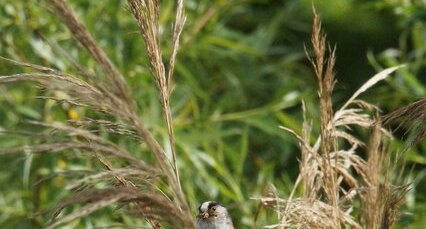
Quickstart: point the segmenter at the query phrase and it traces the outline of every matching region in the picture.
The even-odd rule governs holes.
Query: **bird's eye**
[[[212,207],[211,209],[212,211],[216,211],[216,207]]]

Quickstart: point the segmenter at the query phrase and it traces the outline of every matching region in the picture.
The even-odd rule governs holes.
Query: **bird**
[[[227,209],[221,204],[217,202],[213,201],[206,201],[200,205],[198,209],[199,213],[197,216],[197,229],[234,229],[232,221]]]

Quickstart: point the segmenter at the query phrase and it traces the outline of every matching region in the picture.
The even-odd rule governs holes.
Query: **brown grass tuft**
[[[128,0],[129,8],[138,24],[140,32],[143,38],[148,56],[150,61],[152,72],[158,88],[160,96],[160,100],[168,128],[169,138],[172,156],[174,174],[180,189],[179,173],[178,173],[174,140],[173,121],[170,106],[170,97],[172,93],[173,72],[180,39],[180,35],[183,29],[186,19],[184,15],[183,1],[181,0],[177,1],[176,18],[175,18],[172,41],[172,52],[169,58],[169,65],[167,71],[162,60],[162,55],[160,47],[159,18],[159,10],[160,4],[158,0],[151,1],[139,0]]]
[[[390,74],[401,66],[386,69],[374,76],[358,89],[340,109],[333,111],[332,96],[335,80],[334,75],[335,53],[336,48],[330,49],[326,43],[326,37],[321,30],[321,23],[314,9],[314,19],[312,37],[313,57],[304,48],[312,65],[318,82],[318,92],[320,103],[320,135],[312,146],[311,143],[311,122],[305,119],[301,135],[286,127],[280,127],[291,133],[299,140],[301,150],[300,173],[288,200],[278,198],[276,193],[259,199],[264,206],[271,206],[279,212],[279,223],[269,226],[281,228],[340,228],[344,227],[357,228],[390,228],[395,222],[398,216],[398,210],[408,189],[408,185],[395,186],[390,183],[397,167],[390,164],[388,159],[392,154],[386,151],[382,139],[384,135],[389,137],[389,133],[379,125],[378,116],[372,116],[368,113],[378,113],[379,109],[375,106],[364,101],[355,99],[362,93]],[[355,126],[367,129],[372,129],[369,145],[365,143],[354,135],[350,130]],[[293,197],[297,188],[301,183],[303,187],[302,198]],[[364,150],[368,152],[367,158],[359,157],[359,152]],[[353,213],[361,214],[359,220],[354,218]],[[357,201],[361,203],[361,208],[354,205]],[[306,112],[303,103],[303,111]]]
[[[406,130],[406,133],[411,133],[412,136],[410,140],[415,144],[420,142],[426,138],[426,97],[421,99],[404,107],[398,109],[394,111],[389,114],[385,115],[383,119],[384,125],[397,124],[396,129],[403,128]]]
[[[145,42],[149,59],[158,88],[169,133],[170,147],[172,151],[172,160],[168,159],[165,151],[140,118],[129,88],[123,76],[97,43],[84,24],[79,20],[66,0],[48,0],[52,11],[68,29],[73,36],[88,52],[102,70],[103,74],[99,75],[88,71],[82,66],[73,65],[82,76],[76,76],[44,66],[1,58],[14,64],[29,68],[32,72],[4,76],[0,76],[0,83],[11,83],[21,81],[32,81],[49,91],[60,92],[66,96],[41,96],[40,99],[49,99],[62,103],[66,102],[78,106],[83,106],[97,112],[109,114],[112,120],[93,120],[71,121],[67,124],[31,122],[49,131],[49,134],[37,134],[29,132],[8,132],[15,134],[38,137],[41,144],[0,149],[0,154],[10,154],[24,152],[34,153],[83,152],[91,158],[95,158],[106,169],[84,181],[85,190],[58,205],[58,213],[69,204],[82,203],[87,204],[79,211],[56,219],[50,224],[49,228],[83,217],[99,209],[114,203],[118,203],[128,206],[130,211],[146,218],[153,228],[162,228],[164,224],[177,225],[182,228],[194,228],[194,220],[180,185],[174,142],[172,116],[169,103],[172,92],[173,71],[181,33],[185,20],[182,0],[177,2],[172,41],[172,50],[167,71],[162,61],[161,48],[159,44],[160,37],[158,31],[159,1],[128,0],[129,6],[139,26]],[[114,134],[129,136],[134,140],[146,144],[156,159],[156,165],[149,164],[135,157],[123,147],[117,145],[101,136],[101,127]],[[99,191],[86,182],[102,182],[106,177],[110,178],[107,186],[114,187]],[[155,174],[156,182],[149,183],[147,176],[133,176],[138,170],[140,174]],[[118,163],[132,168],[124,171],[116,167]],[[160,184],[164,187],[164,181],[167,184],[163,190],[156,186]],[[142,184],[147,188],[142,189],[135,184]]]

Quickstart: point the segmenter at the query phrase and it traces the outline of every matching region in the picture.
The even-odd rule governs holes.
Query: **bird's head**
[[[199,213],[197,217],[200,219],[209,220],[209,219],[212,220],[215,218],[220,217],[227,217],[228,215],[227,209],[219,203],[214,201],[206,201],[200,205],[198,209],[199,211]]]

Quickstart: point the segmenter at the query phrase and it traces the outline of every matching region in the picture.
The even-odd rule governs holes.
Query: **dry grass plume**
[[[399,217],[398,211],[410,186],[392,178],[398,167],[390,163],[391,157],[395,154],[387,149],[384,139],[390,135],[381,127],[377,107],[362,100],[356,100],[359,95],[380,81],[386,78],[401,66],[386,69],[374,76],[358,89],[344,105],[334,111],[332,100],[333,87],[335,83],[334,70],[336,49],[326,44],[326,36],[322,31],[319,17],[314,9],[314,19],[312,37],[313,55],[305,49],[309,60],[313,67],[318,83],[318,92],[320,104],[320,134],[312,144],[311,121],[305,119],[301,135],[286,127],[280,127],[291,133],[299,140],[301,151],[300,172],[289,198],[280,198],[274,190],[258,200],[266,207],[274,208],[278,213],[279,219],[278,223],[268,227],[274,228],[391,228]],[[351,130],[355,126],[366,129],[371,131],[370,142],[366,143],[353,134]],[[302,185],[302,194],[299,198],[294,196],[299,185]]]

